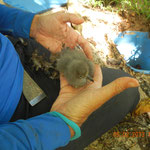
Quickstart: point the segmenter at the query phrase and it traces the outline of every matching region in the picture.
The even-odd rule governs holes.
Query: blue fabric
[[[55,7],[67,4],[67,0],[3,0],[4,2],[13,7],[21,9],[27,11],[31,12],[36,13],[49,9]]]
[[[13,8],[9,8],[5,6],[0,4],[0,32],[4,34],[9,34],[15,36],[13,37],[18,37],[29,38],[30,29],[33,18],[35,14],[34,13],[24,12]]]
[[[1,34],[0,35],[0,123],[4,122],[8,122],[13,114],[16,108],[20,98],[22,92],[23,82],[23,68],[20,61],[19,57],[10,41],[6,37]]]
[[[12,116],[16,108],[20,98],[22,92],[23,82],[23,68],[17,53],[16,52],[13,46],[10,41],[6,37],[1,34],[0,35],[0,122],[8,122]],[[9,8],[3,5],[0,5],[0,32],[5,34],[9,34],[14,36],[16,37],[20,37],[29,38],[29,35],[31,23],[33,18],[35,14],[24,12],[13,8]]]
[[[119,34],[117,38],[114,41],[117,46],[118,51],[122,54],[123,54],[128,66],[132,69],[137,72],[142,72],[146,74],[150,74],[150,42],[149,33],[147,32],[142,32],[130,31],[126,31],[124,32]]]
[[[70,131],[68,127],[64,121],[61,118],[55,117],[47,113],[42,115],[25,120],[21,120],[11,123],[0,124],[0,149],[3,150],[49,150],[53,150],[59,147],[64,146],[69,143],[70,137]]]

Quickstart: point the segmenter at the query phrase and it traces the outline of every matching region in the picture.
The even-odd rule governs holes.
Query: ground
[[[128,114],[121,123],[117,125],[95,141],[84,150],[141,150],[148,150],[150,146],[150,118],[145,112],[150,109],[150,108],[145,106],[149,106],[150,102],[150,75],[147,75],[136,73],[126,66],[126,63],[122,55],[119,54],[113,42],[113,40],[120,32],[125,31],[145,31],[150,32],[150,22],[143,16],[138,16],[135,12],[131,11],[127,11],[113,12],[98,8],[93,8],[83,2],[82,0],[78,1],[74,1],[70,0],[69,2],[68,11],[78,14],[84,18],[85,22],[80,26],[75,26],[73,25],[75,29],[79,31],[91,44],[93,48],[94,61],[102,66],[118,69],[121,69],[128,73],[137,78],[140,84],[139,90],[140,94],[140,106],[138,107],[136,112],[132,114]],[[144,104],[145,111],[139,107]],[[0,3],[2,3],[2,0],[0,0]]]

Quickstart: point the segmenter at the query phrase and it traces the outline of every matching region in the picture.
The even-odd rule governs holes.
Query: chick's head
[[[73,74],[74,72],[75,77],[78,79],[86,78],[88,76],[89,70],[87,63],[84,63],[86,62],[79,60],[75,60],[77,61],[73,61],[70,65],[72,72]]]

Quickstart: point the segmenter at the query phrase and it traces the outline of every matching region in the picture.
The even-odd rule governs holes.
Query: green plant
[[[150,1],[148,0],[130,0],[130,3],[128,3],[129,7],[133,10],[138,14],[140,15],[141,14],[147,15],[146,16],[148,19],[150,16]]]
[[[149,18],[150,20],[150,0],[83,0],[85,1],[93,7],[104,7],[109,10],[113,9],[112,7],[115,3],[115,6],[118,6],[116,7],[119,11],[121,9],[125,9],[130,10],[128,9],[135,11],[138,15],[142,14],[146,16],[148,20]]]

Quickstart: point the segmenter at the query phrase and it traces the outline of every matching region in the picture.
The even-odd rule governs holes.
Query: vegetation
[[[132,10],[134,11],[139,15],[143,14],[144,15],[148,18],[146,19],[150,19],[150,0],[84,0],[85,2],[89,4],[93,7],[98,7],[102,8],[102,7],[104,8],[105,6],[106,9],[113,10],[114,6],[116,9],[116,6],[118,11],[123,10]]]

